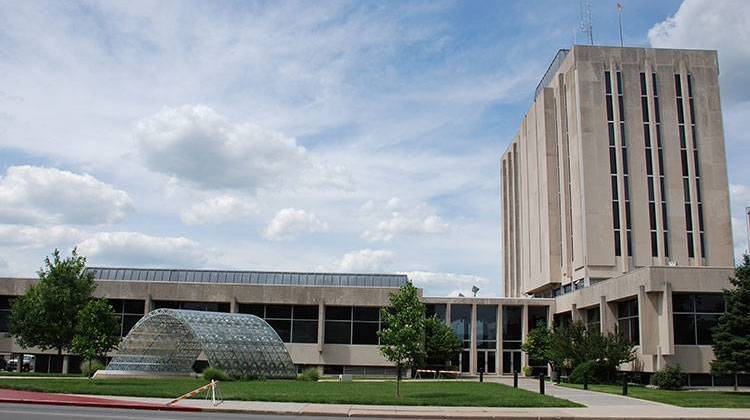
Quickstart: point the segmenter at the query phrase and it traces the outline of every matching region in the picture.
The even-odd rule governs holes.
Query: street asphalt
[[[309,416],[261,415],[244,414],[240,413],[196,412],[155,411],[145,410],[117,409],[66,406],[21,404],[14,404],[0,403],[0,420],[51,420],[72,419],[135,420],[149,420],[153,419],[168,420],[199,419],[234,420],[238,419],[253,420],[286,420],[303,418],[307,420],[340,420],[342,417],[313,417]]]

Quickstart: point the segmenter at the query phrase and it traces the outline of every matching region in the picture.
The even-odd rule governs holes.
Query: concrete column
[[[525,342],[528,335],[528,321],[529,317],[528,312],[528,304],[524,304],[522,308],[522,338],[521,336],[522,343]],[[522,354],[522,367],[528,366],[528,356],[524,351]]]
[[[68,355],[64,355],[63,357],[62,368],[62,373],[65,374],[69,373],[69,357]]]
[[[497,374],[502,374],[502,359],[503,345],[502,341],[503,333],[503,316],[502,305],[497,305],[497,327],[496,342],[497,340],[496,349],[496,366]]]
[[[572,304],[571,307],[571,321],[574,322],[579,321],[583,321],[582,317],[579,310],[577,308],[577,304]]]
[[[605,296],[600,296],[600,307],[601,329],[602,333],[606,333],[615,332],[617,327],[617,322],[616,303],[608,303]]]
[[[659,317],[659,345],[658,354],[661,356],[670,355],[674,355],[674,332],[673,315],[672,286],[670,282],[665,282],[663,288]]]
[[[446,315],[445,321],[450,327],[451,323],[451,303],[447,303],[446,306]]]
[[[318,314],[318,330],[317,349],[319,353],[322,353],[324,341],[325,331],[325,305],[323,301],[320,301],[318,307],[319,305]]]
[[[148,294],[145,301],[144,308],[144,315],[146,315],[152,310],[153,306],[153,300],[151,294]]]
[[[239,305],[236,298],[234,296],[230,302],[230,313],[238,313],[239,311]]]
[[[642,355],[653,355],[657,354],[657,350],[659,339],[659,323],[657,307],[657,301],[660,293],[646,293],[645,286],[639,286],[638,296],[639,324],[640,346]]]
[[[471,329],[470,352],[470,374],[477,374],[477,359],[476,355],[477,351],[477,321],[476,310],[477,306],[473,302],[471,312]]]
[[[17,372],[21,372],[22,371],[23,361],[23,355],[22,353],[16,355],[18,363],[17,364],[16,370]]]

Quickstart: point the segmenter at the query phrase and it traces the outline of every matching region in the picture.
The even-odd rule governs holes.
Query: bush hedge
[[[84,376],[88,377],[92,377],[97,371],[105,368],[104,364],[97,360],[85,360],[81,362],[81,372]]]
[[[207,381],[215,380],[218,381],[231,381],[232,379],[228,374],[223,371],[219,369],[211,368],[209,367],[203,371],[203,378]]]
[[[318,381],[320,376],[318,369],[312,368],[308,368],[303,371],[298,375],[298,379],[304,381]]]
[[[656,386],[661,389],[672,390],[677,390],[682,388],[685,384],[684,376],[679,365],[674,365],[672,366],[667,366],[652,375],[651,380],[651,384]]]

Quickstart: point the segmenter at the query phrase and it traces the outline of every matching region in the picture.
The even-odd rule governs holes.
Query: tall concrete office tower
[[[529,294],[546,295],[556,288],[583,282],[595,282],[648,266],[733,266],[733,255],[726,164],[719,93],[717,55],[711,51],[576,46],[559,52],[537,89],[534,103],[522,122],[518,134],[502,158],[505,296]]]
[[[518,134],[501,159],[504,284],[505,296],[556,297],[556,316],[560,319],[578,319],[598,324],[604,332],[618,328],[639,343],[640,367],[655,369],[671,359],[696,372],[708,371],[706,349],[680,351],[674,346],[690,340],[674,322],[672,307],[673,299],[717,299],[734,263],[726,162],[719,91],[717,52],[711,51],[585,46],[578,45],[558,52],[538,86],[533,104],[521,123]],[[705,344],[693,320],[692,344]],[[697,305],[689,308],[695,317]]]

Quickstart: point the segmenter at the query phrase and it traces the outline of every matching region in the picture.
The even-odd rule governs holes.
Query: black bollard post
[[[587,372],[584,372],[583,379],[583,388],[584,390],[588,390],[588,377]]]
[[[483,381],[483,377],[484,371],[480,369],[479,374],[479,382],[482,383]]]
[[[623,372],[622,391],[622,395],[628,395],[628,376],[626,372]]]
[[[539,393],[542,395],[546,394],[545,393],[545,384],[544,380],[545,376],[542,372],[539,376]]]
[[[519,372],[515,371],[513,373],[513,386],[514,388],[518,388],[518,373]]]

